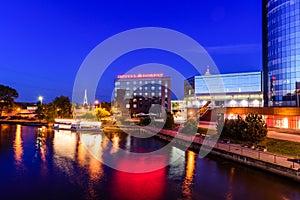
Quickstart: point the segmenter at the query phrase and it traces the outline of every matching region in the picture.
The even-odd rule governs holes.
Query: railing
[[[214,140],[207,138],[204,141],[204,138],[200,137],[191,136],[177,132],[178,131],[167,130],[163,130],[165,129],[160,130],[154,127],[143,127],[146,129],[151,130],[149,131],[159,132],[162,134],[170,136],[175,137],[178,139],[181,139],[191,143],[193,142],[200,145],[205,144],[203,145],[214,147],[212,148],[217,149],[229,152],[247,157],[255,159],[285,167],[293,169],[297,169],[300,170],[300,164],[293,162],[287,160],[291,158],[292,157],[289,157],[262,151],[249,148],[236,144],[229,144],[218,141],[216,143]]]

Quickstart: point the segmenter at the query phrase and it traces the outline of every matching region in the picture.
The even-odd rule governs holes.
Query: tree
[[[72,118],[73,114],[72,105],[70,100],[69,97],[63,96],[59,96],[61,97],[56,97],[52,102],[47,104],[43,104],[40,102],[37,103],[37,108],[36,112],[38,119],[44,119],[48,121],[49,122],[53,122],[55,118]]]
[[[196,131],[197,133],[198,125],[198,121],[197,123],[196,119],[192,118],[189,118],[185,124],[184,123],[184,127],[180,130],[181,133],[185,133],[191,135],[195,135]]]
[[[267,133],[267,126],[261,115],[257,114],[253,114],[251,113],[246,115],[245,119],[241,118],[239,115],[237,119],[225,119],[224,123],[222,120],[218,121],[217,128],[219,134],[220,132],[222,137],[230,139],[234,139],[242,141],[254,143],[262,140],[266,137]],[[223,128],[222,130],[222,126],[223,124]]]
[[[166,120],[164,125],[163,129],[167,129],[172,130],[175,126],[174,118],[172,114],[170,113],[172,112],[167,112]]]
[[[244,130],[243,134],[243,138],[247,141],[254,142],[252,143],[262,141],[267,135],[267,126],[263,118],[262,119],[262,115],[250,113],[245,117],[245,122],[247,126]]]
[[[55,98],[52,103],[54,107],[55,108],[57,113],[57,117],[62,118],[71,118],[72,116],[72,105],[70,100],[69,97],[65,96],[60,96]]]
[[[5,108],[8,111],[12,108],[15,98],[18,98],[18,92],[14,89],[10,87],[2,85],[0,85],[0,117],[2,114],[2,112]]]
[[[96,108],[95,111],[96,116],[99,121],[100,121],[104,118],[108,116],[110,116],[110,112],[109,112],[104,108]]]
[[[140,118],[140,123],[138,123],[142,126],[148,126],[151,122],[151,118],[148,116]]]

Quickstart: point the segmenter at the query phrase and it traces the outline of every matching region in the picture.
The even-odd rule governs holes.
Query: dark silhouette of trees
[[[8,86],[0,85],[0,116],[2,115],[2,111],[5,110],[8,112],[13,106],[14,102],[15,99],[19,96],[17,91],[14,89]]]
[[[267,133],[267,126],[264,120],[261,115],[257,114],[250,113],[246,115],[245,119],[241,118],[239,115],[237,119],[225,119],[225,121],[221,119],[219,119],[217,125],[217,129],[218,133],[220,133],[222,137],[230,139],[234,139],[236,140],[254,143],[261,141],[266,137]]]

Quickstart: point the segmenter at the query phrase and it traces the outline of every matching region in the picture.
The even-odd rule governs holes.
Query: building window
[[[130,104],[126,104],[126,108],[130,108]]]
[[[152,85],[151,90],[155,90],[155,86],[153,86]]]
[[[137,108],[137,105],[135,104],[133,104],[133,108]]]

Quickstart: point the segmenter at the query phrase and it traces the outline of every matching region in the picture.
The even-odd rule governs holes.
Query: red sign
[[[163,77],[163,74],[161,73],[157,73],[159,74],[129,74],[119,75],[116,77],[120,79],[129,78],[158,78]]]

